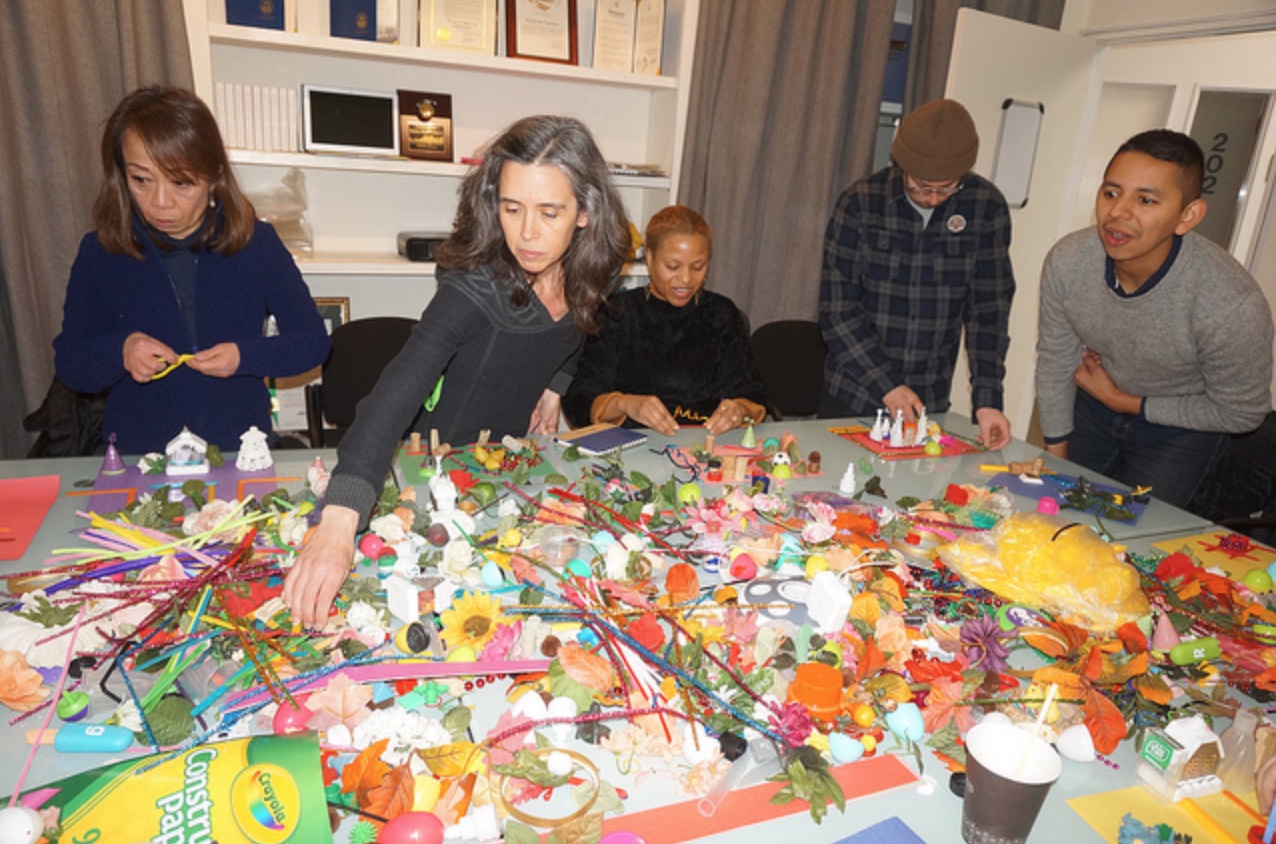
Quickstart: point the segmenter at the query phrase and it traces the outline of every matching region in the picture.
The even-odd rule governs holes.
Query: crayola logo
[[[296,829],[299,821],[300,798],[297,786],[291,775],[280,766],[269,764],[258,764],[250,767],[237,776],[231,789],[231,802],[234,819],[245,836],[254,844],[284,844]]]

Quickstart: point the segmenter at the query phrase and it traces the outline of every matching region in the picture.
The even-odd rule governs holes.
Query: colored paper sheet
[[[834,844],[927,844],[924,840],[913,831],[904,821],[897,817],[891,817],[839,841]]]
[[[1218,834],[1219,828],[1237,842],[1245,842],[1249,828],[1257,823],[1253,816],[1227,795],[1220,793],[1194,799],[1195,805],[1217,825],[1218,829],[1209,828],[1180,804],[1172,802],[1149,788],[1141,785],[1129,788],[1074,798],[1067,802],[1108,844],[1117,844],[1119,828],[1126,813],[1145,825],[1168,824],[1175,832],[1191,835],[1194,842],[1217,842],[1221,844],[1233,843]],[[1252,804],[1253,793],[1238,798]]]
[[[59,474],[33,477],[0,480],[0,560],[11,561],[21,559],[31,543],[59,492],[61,480]]]
[[[940,438],[941,452],[938,456],[927,454],[922,446],[893,448],[886,444],[873,441],[869,435],[869,429],[862,425],[829,428],[830,432],[859,445],[878,455],[884,460],[927,459],[937,457],[951,457],[980,452],[984,450],[981,446],[951,434],[943,433]]]
[[[1207,568],[1217,567],[1223,569],[1233,580],[1239,580],[1247,572],[1253,569],[1265,569],[1276,560],[1276,550],[1254,542],[1243,535],[1231,533],[1221,528],[1203,533],[1153,543],[1152,547],[1167,553],[1175,553],[1186,549]]]
[[[697,838],[808,811],[808,804],[798,799],[778,806],[769,801],[782,788],[780,783],[767,782],[734,791],[724,798],[713,815],[707,818],[700,813],[696,799],[608,818],[603,825],[604,833],[626,831],[641,837],[648,844],[674,844],[687,840],[690,829]],[[911,785],[917,781],[917,775],[893,755],[882,755],[833,768],[832,773],[841,786],[848,801]]]

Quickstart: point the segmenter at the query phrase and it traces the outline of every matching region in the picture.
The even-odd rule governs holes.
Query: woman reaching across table
[[[436,428],[446,442],[473,442],[482,428],[495,435],[554,432],[557,426],[561,395],[584,334],[596,329],[595,311],[622,265],[630,244],[623,205],[588,128],[570,117],[526,117],[505,130],[483,150],[482,162],[463,179],[453,233],[437,252],[439,287],[401,353],[386,368],[371,393],[360,403],[355,421],[342,439],[319,525],[286,579],[284,598],[301,624],[321,627],[353,561],[354,536],[374,505],[400,439],[443,376],[442,389],[432,410],[414,425],[418,430]]]

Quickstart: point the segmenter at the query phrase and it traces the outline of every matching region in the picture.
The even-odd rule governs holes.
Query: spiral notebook
[[[581,453],[590,456],[601,456],[639,445],[647,441],[648,436],[641,431],[608,424],[599,424],[583,428],[555,437],[555,442],[564,446],[576,446]]]

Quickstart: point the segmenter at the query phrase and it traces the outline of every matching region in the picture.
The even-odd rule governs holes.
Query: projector
[[[397,240],[397,247],[398,253],[415,262],[426,262],[434,260],[436,248],[448,237],[447,233],[432,232],[406,231],[398,233]]]

